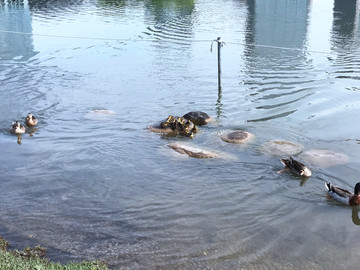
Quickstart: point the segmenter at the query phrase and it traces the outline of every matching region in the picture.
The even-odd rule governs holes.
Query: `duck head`
[[[360,182],[356,184],[354,190],[354,194],[356,195],[360,195]]]

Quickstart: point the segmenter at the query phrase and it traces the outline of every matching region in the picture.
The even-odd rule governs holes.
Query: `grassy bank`
[[[45,257],[46,253],[46,249],[39,246],[32,248],[27,247],[23,251],[13,250],[8,250],[9,243],[4,239],[0,235],[0,269],[3,270],[110,270],[105,263],[97,260],[92,262],[87,262],[71,263],[64,265],[59,263],[55,263],[48,261]]]

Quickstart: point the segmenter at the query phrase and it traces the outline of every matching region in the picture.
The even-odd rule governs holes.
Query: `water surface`
[[[360,54],[359,3],[353,0],[317,1],[282,0],[278,1],[203,0],[95,1],[0,1],[0,188],[1,192],[0,233],[10,240],[15,248],[24,249],[24,243],[39,244],[49,249],[48,255],[52,260],[63,261],[101,258],[115,269],[194,269],[198,268],[221,269],[320,269],[357,267],[360,252],[352,246],[357,246],[358,226],[357,209],[341,206],[327,198],[324,186],[325,181],[351,189],[359,178],[359,172]],[[263,153],[261,145],[276,138],[302,144],[304,150],[324,149],[345,154],[351,159],[345,164],[326,168],[313,167],[313,176],[305,181],[289,173],[277,174],[282,167],[278,157]],[[194,138],[168,137],[149,132],[146,127],[171,115],[181,115],[194,110],[206,111],[216,121],[201,128]],[[166,144],[178,141],[224,153],[226,158],[202,160],[185,157],[167,148]],[[24,119],[29,111],[39,117],[39,125],[22,136],[21,144],[9,131],[12,121]],[[242,129],[255,134],[256,139],[246,146],[227,144],[219,138],[224,131]],[[211,42],[219,36],[226,43],[222,49],[222,89],[218,90],[216,43],[210,53]],[[97,109],[107,109],[115,113],[101,115],[93,112]]]

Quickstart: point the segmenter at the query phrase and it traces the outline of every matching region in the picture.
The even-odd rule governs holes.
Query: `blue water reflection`
[[[50,259],[63,261],[100,258],[108,261],[115,270],[125,267],[132,269],[193,269],[197,268],[254,269],[262,268],[317,269],[333,268],[338,260],[347,268],[356,266],[359,252],[355,249],[359,223],[356,210],[341,206],[326,197],[323,182],[328,181],[349,188],[358,181],[360,156],[358,131],[360,107],[359,6],[358,1],[242,0],[185,0],[118,1],[112,0],[70,1],[30,1],[0,1],[0,183],[1,196],[0,232],[18,248],[23,248],[23,243],[40,244],[48,248]],[[263,144],[273,140],[286,140],[301,144],[304,152],[313,149],[324,149],[341,153],[349,157],[348,163],[333,166],[314,165],[312,177],[305,182],[291,174],[277,174],[281,166],[278,156],[264,152]],[[163,136],[149,132],[146,127],[171,115],[181,115],[194,109],[208,112],[216,121],[200,129],[193,139]],[[166,147],[168,143],[178,141],[219,152],[222,158],[203,160],[187,158]],[[8,130],[12,121],[23,120],[29,111],[39,117],[38,131],[23,133],[21,146]],[[224,131],[243,129],[255,134],[256,139],[247,145],[234,145],[223,142],[219,137]],[[217,54],[210,51],[211,44],[219,36],[226,43],[222,50],[222,88],[220,93],[217,84]],[[97,110],[109,110],[99,114]]]

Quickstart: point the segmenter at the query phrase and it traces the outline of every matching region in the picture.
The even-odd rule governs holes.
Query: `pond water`
[[[318,1],[284,0],[247,1],[243,0],[104,0],[72,1],[68,0],[14,1],[0,0],[0,186],[0,234],[21,250],[25,243],[39,244],[47,248],[50,259],[63,262],[99,258],[108,262],[113,269],[304,269],[353,268],[357,266],[360,251],[355,248],[360,229],[357,209],[339,205],[327,197],[324,185],[326,181],[352,189],[359,178],[360,148],[360,47],[359,2],[352,0]],[[318,149],[340,153],[349,157],[347,163],[334,166],[312,166],[313,176],[305,181],[290,173],[276,173],[281,169],[280,156],[263,149],[263,144],[273,140],[285,140],[302,145],[303,151]],[[194,138],[165,136],[147,131],[146,127],[171,115],[179,115],[198,110],[206,112],[214,118],[213,122],[201,128]],[[173,141],[223,153],[221,158],[197,159],[178,154],[165,145]],[[12,121],[23,120],[30,111],[39,118],[39,125],[21,136],[21,141],[9,132]],[[254,133],[255,139],[244,146],[223,142],[219,137],[225,132],[239,129]],[[221,49],[222,85],[218,88],[216,43],[211,42],[219,36],[225,43]],[[109,114],[97,113],[97,109],[112,110]]]

